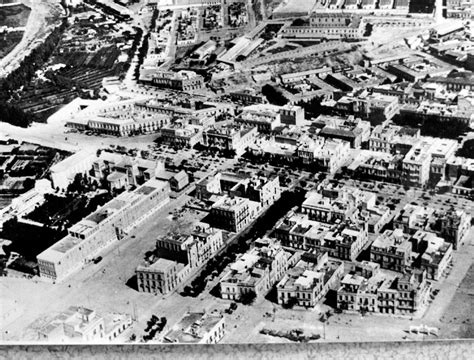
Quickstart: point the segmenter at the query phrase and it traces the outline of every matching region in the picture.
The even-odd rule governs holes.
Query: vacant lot
[[[474,338],[474,313],[473,309],[474,285],[474,265],[471,265],[468,272],[455,293],[454,297],[445,313],[441,318],[441,322],[447,325],[443,331],[442,329],[441,337],[446,338]]]
[[[14,5],[0,8],[0,26],[13,27],[21,27],[26,26],[31,9],[26,6],[22,4],[20,5]]]

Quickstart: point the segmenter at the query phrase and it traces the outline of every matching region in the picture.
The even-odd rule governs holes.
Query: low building
[[[121,239],[132,229],[137,226],[167,203],[169,202],[169,187],[168,183],[152,179],[132,192],[124,192],[85,218],[68,229],[68,235],[41,253],[37,257],[40,275],[43,278],[59,282],[88,262],[99,252],[114,242]]]
[[[132,319],[130,315],[126,314],[107,314],[104,316],[99,315],[96,311],[82,307],[72,306],[67,310],[62,312],[44,325],[38,331],[38,339],[40,342],[45,341],[52,343],[102,343],[116,339],[123,332],[132,325]]]
[[[275,239],[259,239],[254,242],[255,247],[250,250],[241,256],[231,265],[229,270],[220,281],[221,295],[223,299],[227,299],[240,301],[246,296],[254,296],[260,298],[268,293],[275,283],[281,279],[289,267],[293,266],[300,258],[301,254],[298,252],[292,252],[285,250]]]
[[[309,253],[305,253],[297,264],[287,272],[276,286],[278,304],[286,306],[296,305],[307,307],[313,307],[324,299],[330,289],[334,289],[338,281],[342,278],[344,270],[343,262],[339,261],[329,261],[327,253],[317,254]]]
[[[163,343],[194,344],[216,344],[224,337],[225,331],[225,319],[223,315],[212,313],[208,314],[204,312],[187,312],[181,319],[178,323],[177,323],[163,336]]]
[[[264,104],[268,102],[264,95],[259,94],[257,91],[243,90],[241,91],[230,92],[229,95],[233,101],[241,102],[242,103],[246,105],[257,104]]]
[[[197,74],[191,71],[181,71],[177,72],[163,71],[158,71],[151,75],[151,79],[144,80],[144,82],[150,83],[155,86],[166,88],[174,89],[184,91],[192,91],[199,90],[205,87],[204,78],[200,75]]]
[[[183,170],[181,170],[181,171],[173,175],[170,180],[170,186],[172,191],[178,192],[185,188],[189,183],[189,177],[187,173]]]

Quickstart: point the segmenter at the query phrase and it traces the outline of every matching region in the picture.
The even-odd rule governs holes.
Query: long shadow
[[[337,291],[330,289],[327,293],[324,302],[324,304],[329,306],[333,308],[336,308],[337,306]]]
[[[272,287],[270,291],[266,294],[265,299],[271,302],[276,304],[278,303],[277,298],[277,291],[276,287]]]
[[[127,286],[136,291],[138,291],[137,276],[135,273],[131,278],[130,277],[126,283]]]
[[[221,297],[220,286],[220,285],[218,282],[210,291],[209,293],[213,296],[219,298]]]

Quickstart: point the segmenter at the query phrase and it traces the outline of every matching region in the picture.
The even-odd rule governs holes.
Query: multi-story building
[[[270,178],[259,176],[252,176],[244,179],[234,186],[229,189],[228,191],[231,196],[244,197],[256,202],[260,203],[262,208],[267,208],[280,198],[281,193],[279,177],[275,176]]]
[[[403,166],[404,178],[407,183],[422,186],[426,185],[429,180],[430,176],[430,168],[432,157],[431,150],[430,152],[431,143],[427,141],[422,141],[413,146],[410,150],[406,155],[403,161]]]
[[[393,154],[400,154],[404,155],[417,143],[420,138],[420,131],[402,127],[390,124],[391,125],[378,125],[373,129],[369,139],[369,150],[374,151],[383,152]]]
[[[403,176],[402,164],[403,156],[399,155],[400,156],[379,153],[367,154],[369,155],[359,156],[349,167],[350,170],[355,170],[354,174],[357,176],[394,183],[402,183],[402,174]]]
[[[277,292],[277,300],[279,305],[295,305],[307,307],[313,307],[324,298],[330,289],[334,289],[338,281],[342,278],[344,270],[344,264],[340,261],[330,261],[328,258],[328,253],[305,253],[294,267],[288,271],[276,286]]]
[[[242,112],[240,116],[235,119],[235,123],[244,125],[248,127],[257,127],[259,133],[269,133],[273,131],[276,127],[280,126],[280,107],[275,105],[267,104],[258,104],[245,107]]]
[[[229,270],[220,281],[221,295],[223,299],[240,300],[247,294],[255,295],[258,298],[263,296],[270,290],[273,285],[281,279],[290,266],[294,266],[301,256],[301,252],[291,252],[284,249],[276,240],[267,238],[256,240],[253,248],[241,256],[231,265]]]
[[[381,233],[371,245],[370,250],[370,261],[380,264],[382,268],[400,272],[404,272],[407,267],[411,265],[411,260],[412,246],[409,240],[409,236],[403,233],[403,229],[397,229],[395,230],[386,230],[382,235]]]
[[[182,147],[193,147],[197,144],[202,142],[203,138],[203,127],[199,125],[184,125],[179,123],[175,123],[161,129],[160,135],[160,139],[162,143],[173,146]]]
[[[152,179],[133,191],[123,193],[96,211],[68,229],[68,235],[41,253],[37,257],[39,267],[40,277],[54,281],[60,281],[92,259],[98,252],[117,240],[121,239],[132,229],[138,225],[168,202],[170,189],[168,183]]]
[[[161,71],[154,73],[151,77],[151,84],[155,86],[185,91],[190,91],[203,89],[205,85],[203,77],[191,71],[180,71],[176,73],[168,71]]]
[[[93,131],[97,133],[118,136],[127,136],[157,133],[162,127],[170,122],[169,116],[160,114],[158,114],[152,117],[142,118],[136,118],[132,117],[128,118],[121,118],[102,116],[98,116],[87,121],[86,129]],[[74,127],[74,123],[70,123],[69,127]]]
[[[187,312],[178,323],[177,323],[164,335],[163,340],[164,343],[197,344],[217,344],[223,337],[225,333],[225,320],[224,316],[216,313],[194,312]]]
[[[323,185],[321,192],[310,192],[301,207],[301,212],[308,215],[309,219],[329,223],[341,222],[349,219],[355,212],[357,206],[361,205],[365,202],[370,202],[369,207],[375,204],[373,193],[362,191],[356,188],[350,187],[331,188]]]
[[[156,244],[156,250],[159,256],[188,264],[192,270],[204,264],[220,250],[224,245],[223,240],[222,231],[211,227],[209,224],[200,222],[195,225],[193,231],[189,234],[171,234],[158,238]]]
[[[415,206],[417,205],[407,204],[399,213],[394,219],[393,224],[395,229],[402,229],[404,233],[410,234],[414,234],[418,230],[424,230],[429,223],[431,218],[434,214],[434,209],[429,207]]]
[[[84,173],[88,172],[91,168],[94,161],[96,157],[94,152],[89,150],[81,150],[60,162],[53,165],[50,169],[50,174],[53,188],[62,190],[66,190],[69,184],[72,183],[75,177],[79,173]]]
[[[212,223],[215,227],[232,232],[239,232],[245,228],[260,213],[261,207],[260,203],[247,199],[247,198],[224,195],[212,205],[210,213]]]
[[[156,177],[160,171],[164,171],[164,163],[160,160],[151,160],[105,151],[102,151],[93,163],[90,172],[91,177],[100,182],[106,181],[110,189],[119,189],[123,188],[127,189],[131,186],[137,186],[141,185],[147,181]]]
[[[406,233],[412,235],[418,230],[424,230],[435,233],[453,245],[454,250],[457,250],[460,245],[466,240],[468,234],[471,229],[471,215],[463,210],[435,211],[433,208],[417,206],[407,204],[397,217],[395,218],[393,223],[395,228],[401,228]]]
[[[318,127],[322,126],[322,128],[318,135],[322,137],[342,140],[350,143],[352,148],[360,148],[362,144],[368,142],[370,135],[370,122],[349,116],[348,118],[332,116],[320,115],[313,124]]]
[[[158,293],[165,295],[175,290],[188,275],[190,271],[189,265],[175,261],[163,258],[159,258],[158,260],[151,264],[146,263],[138,266],[135,271],[137,278],[137,287],[139,292]]]
[[[239,156],[243,154],[250,145],[254,142],[258,132],[257,127],[245,127],[225,126],[218,128],[216,127],[206,130],[203,135],[203,144],[209,148],[215,148],[228,151],[235,151],[236,155]]]
[[[372,125],[377,125],[393,118],[397,113],[398,115],[400,107],[398,97],[389,95],[385,95],[378,93],[372,93],[364,92],[355,97],[353,96],[344,96],[338,100],[333,108],[335,111],[344,115],[354,115],[370,121]]]
[[[326,251],[333,257],[345,260],[352,260],[356,259],[369,240],[364,224],[350,223],[338,225],[332,225],[308,219],[308,215],[290,213],[277,223],[274,230],[274,236],[285,246],[307,251],[312,250]]]
[[[328,38],[332,39],[349,38],[355,39],[364,37],[366,27],[362,18],[351,14],[331,13],[315,13],[311,15],[309,25],[305,26],[291,26],[285,27],[282,31],[282,36],[286,38]]]
[[[445,239],[445,240],[453,245],[454,250],[457,250],[462,243],[468,239],[468,235],[471,228],[471,224],[472,216],[467,211],[450,209],[446,211],[438,211],[433,214],[428,225],[424,230],[435,232],[439,236]]]
[[[425,272],[416,270],[411,273],[395,276],[390,275],[379,271],[372,274],[369,278],[356,274],[347,274],[341,281],[341,286],[337,293],[337,307],[342,310],[372,312],[384,314],[409,314],[421,309],[427,303],[430,292],[431,285],[427,282]]]
[[[196,188],[195,197],[200,200],[207,200],[213,195],[222,195],[237,186],[243,181],[248,178],[248,175],[231,173],[227,172],[216,172],[202,179],[196,183]]]
[[[433,233],[421,230],[419,230],[410,238],[416,253],[420,255],[414,260],[414,266],[426,271],[427,278],[433,280],[440,280],[441,276],[446,273],[448,265],[452,262],[453,250],[453,245],[447,242]]]
[[[152,263],[146,263],[137,267],[136,271],[138,290],[142,292],[159,293],[165,295],[173,291],[198,268],[204,264],[218,252],[224,246],[222,231],[212,228],[207,223],[197,223],[190,234],[168,234],[157,239],[156,246],[156,252],[159,258]]]
[[[292,105],[287,104],[281,107],[279,111],[280,115],[280,120],[282,124],[299,126],[303,125],[305,118],[305,112],[303,107]]]
[[[349,154],[350,144],[349,142],[337,139],[326,139],[319,137],[317,138],[312,138],[302,139],[298,147],[296,155],[304,164],[315,165],[319,168],[332,174],[338,171],[344,164],[348,158]]]

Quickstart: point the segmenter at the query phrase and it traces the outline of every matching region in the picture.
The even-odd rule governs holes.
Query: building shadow
[[[137,276],[135,273],[131,278],[130,277],[126,283],[127,286],[136,291],[138,291]]]
[[[220,283],[217,283],[210,291],[209,293],[213,296],[217,298],[221,298],[220,285]]]
[[[273,287],[272,287],[270,291],[266,294],[265,299],[275,304],[277,304],[278,303],[277,298],[277,290],[275,286]]]
[[[330,288],[326,295],[324,302],[324,304],[333,308],[336,308],[337,306],[337,291]]]

